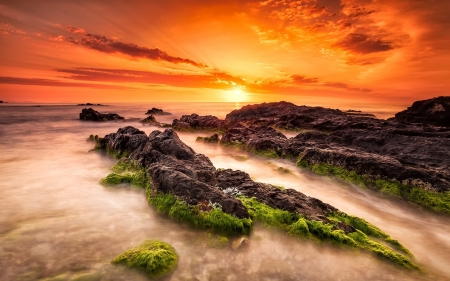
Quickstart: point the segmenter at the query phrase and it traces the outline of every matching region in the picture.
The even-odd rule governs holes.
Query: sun
[[[234,92],[236,96],[240,96],[242,94],[242,90],[240,89],[235,89]]]

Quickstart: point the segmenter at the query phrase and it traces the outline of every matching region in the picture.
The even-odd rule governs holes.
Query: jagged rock
[[[159,121],[158,123],[153,115],[150,115],[144,119],[138,122],[145,124],[159,124]]]
[[[337,211],[337,209],[319,200],[305,195],[292,189],[281,190],[267,184],[254,182],[247,173],[241,171],[225,170],[216,170],[211,161],[204,155],[195,153],[193,149],[183,143],[172,129],[168,129],[163,132],[159,131],[154,131],[147,137],[144,132],[129,126],[98,139],[97,148],[107,150],[115,150],[120,154],[127,153],[128,157],[146,168],[151,178],[153,191],[173,194],[179,199],[192,206],[197,206],[203,202],[212,202],[220,204],[223,211],[239,218],[248,218],[249,214],[246,208],[228,192],[223,192],[228,188],[235,188],[243,195],[256,198],[270,207],[297,213],[309,219],[325,222],[329,222],[326,216],[331,213]],[[350,229],[349,225],[342,225],[340,229]]]
[[[150,109],[144,114],[151,115],[171,115],[171,113],[163,111],[162,109],[154,108]]]
[[[450,127],[450,96],[443,96],[439,97],[426,100],[417,101],[413,103],[413,105],[406,110],[400,112],[395,115],[395,119],[400,122],[417,123],[425,124],[430,125]]]
[[[173,120],[172,127],[177,130],[219,130],[223,129],[223,125],[224,121],[217,118],[217,117],[209,115],[207,116],[200,116],[196,114],[192,114],[190,115],[183,115],[179,120],[177,119]]]
[[[217,143],[219,142],[219,138],[218,134],[213,134],[212,136],[208,137],[197,137],[196,141],[201,141],[209,143]]]
[[[80,120],[93,121],[105,121],[118,120],[122,120],[125,118],[115,113],[109,113],[103,114],[91,108],[86,109],[85,107],[80,114]]]

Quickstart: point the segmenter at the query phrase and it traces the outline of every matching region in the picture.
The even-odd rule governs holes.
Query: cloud
[[[142,47],[132,43],[128,43],[120,42],[104,36],[87,33],[84,29],[78,28],[68,25],[57,25],[74,34],[82,35],[82,38],[78,40],[72,37],[63,37],[69,42],[83,46],[87,48],[110,54],[115,53],[123,54],[135,58],[140,58],[158,61],[164,61],[176,64],[184,63],[185,64],[189,64],[201,68],[207,68],[208,66],[194,61],[192,60],[174,56],[172,56],[163,51],[158,48],[152,48]]]
[[[27,34],[27,33],[21,30],[16,28],[10,24],[8,23],[4,23],[0,24],[0,34],[3,35],[13,35],[26,36]]]
[[[393,49],[392,42],[383,41],[377,38],[371,38],[367,35],[356,33],[350,33],[340,41],[334,44],[334,47],[342,48],[342,49],[350,51],[361,54],[366,54],[380,52],[388,51]]]
[[[85,81],[118,82],[116,83],[137,83],[162,84],[176,87],[199,88],[224,89],[230,89],[237,85],[241,86],[245,85],[245,81],[242,78],[233,76],[227,73],[216,70],[199,75],[199,74],[162,73],[147,71],[141,71],[121,69],[80,68],[73,68],[71,69],[57,69],[58,72],[70,74],[70,76],[66,76],[61,78]]]
[[[291,78],[295,84],[314,84],[319,82],[319,79],[317,78],[307,78],[303,76],[297,75],[292,75]]]
[[[366,92],[364,93],[373,92],[369,89],[365,88],[359,88],[351,87],[347,84],[338,82],[326,82],[322,84],[327,87],[337,88],[349,90],[353,91]]]
[[[106,89],[131,89],[130,87],[111,85],[98,84],[82,83],[67,82],[63,81],[49,79],[31,78],[10,77],[0,76],[0,84],[11,84],[24,85],[45,86],[68,87],[83,87],[87,88]]]

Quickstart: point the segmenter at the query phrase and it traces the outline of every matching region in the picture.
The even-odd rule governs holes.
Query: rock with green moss
[[[123,264],[130,268],[139,270],[143,272],[148,276],[152,278],[159,278],[167,275],[174,271],[178,263],[178,255],[175,249],[170,245],[164,242],[148,240],[138,246],[127,251],[115,258],[112,262],[114,264]]]
[[[128,159],[119,161],[113,168],[113,174],[105,181],[114,183],[133,182],[133,176],[141,179],[149,202],[159,211],[182,223],[230,236],[250,234],[254,221],[259,221],[270,227],[281,229],[292,235],[329,241],[341,245],[368,250],[407,268],[417,268],[407,257],[386,247],[371,238],[375,238],[384,241],[403,253],[409,253],[400,243],[364,221],[347,215],[330,205],[292,189],[281,189],[268,184],[254,182],[246,172],[215,168],[207,157],[196,153],[181,141],[173,130],[155,131],[148,136],[131,127],[127,127],[99,139],[99,143],[129,154]]]
[[[218,134],[213,134],[212,136],[206,137],[200,137],[200,136],[196,138],[196,141],[199,141],[209,143],[217,143],[219,142],[219,138]]]

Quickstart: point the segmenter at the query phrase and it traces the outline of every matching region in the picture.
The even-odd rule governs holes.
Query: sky
[[[0,100],[11,102],[39,102],[48,103],[71,102],[200,102],[259,102],[284,100],[300,103],[354,102],[376,104],[409,104],[416,100],[449,95],[450,81],[450,1],[446,0],[267,0],[263,1],[245,0],[214,1],[206,0],[133,0],[129,1],[105,0],[49,0],[43,1],[21,0],[0,0]]]

